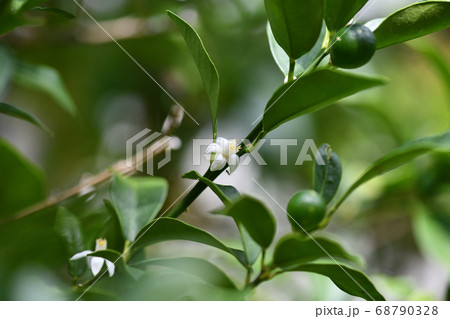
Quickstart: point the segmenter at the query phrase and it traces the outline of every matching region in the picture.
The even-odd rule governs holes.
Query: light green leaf
[[[450,234],[436,218],[430,213],[422,204],[418,203],[416,205],[417,209],[413,217],[413,233],[420,250],[424,256],[428,257],[436,261],[446,267],[447,272],[450,274],[450,253],[449,249],[450,245]]]
[[[48,2],[51,0],[12,0],[11,3],[11,11],[15,14],[19,14],[29,10],[33,8],[46,2]]]
[[[75,254],[85,250],[83,236],[80,223],[77,217],[65,208],[63,207],[59,207],[57,213],[55,224],[55,230],[64,248],[68,260]],[[74,261],[69,261],[69,272],[72,277],[81,277],[87,269],[85,260],[76,260]]]
[[[236,199],[240,197],[240,195],[236,188],[232,186],[224,185],[217,184],[208,179],[204,177],[196,171],[191,171],[184,174],[182,177],[187,179],[198,180],[207,185],[218,197],[225,205],[230,204],[232,200]]]
[[[53,134],[39,119],[28,113],[14,106],[4,103],[0,103],[0,113],[1,113],[17,118],[24,120],[35,125],[43,130],[47,133],[52,136]]]
[[[70,19],[74,19],[75,17],[73,14],[61,9],[56,8],[52,7],[36,7],[31,9],[34,11],[39,11],[49,13],[63,18]]]
[[[0,217],[6,217],[22,209],[38,202],[45,198],[45,176],[41,170],[27,159],[5,140],[0,139],[0,157],[1,161],[0,170],[1,181],[0,186]]]
[[[185,21],[171,11],[166,11],[170,18],[174,21],[185,41],[193,57],[201,76],[204,85],[209,98],[210,106],[212,114],[213,130],[213,138],[217,138],[217,122],[219,99],[219,93],[220,87],[219,76],[216,68],[205,48],[202,41],[196,31]]]
[[[322,47],[326,34],[326,27],[324,22],[322,28],[320,35],[313,48],[306,54],[296,60],[296,65],[294,71],[294,75],[297,76],[304,72],[310,68],[313,62],[322,52]],[[283,49],[279,45],[276,41],[273,34],[269,22],[267,25],[267,33],[269,44],[271,51],[273,57],[276,63],[284,75],[287,76],[289,72],[290,63],[290,59]]]
[[[269,132],[276,128],[280,125],[296,117],[317,111],[341,99],[366,89],[381,85],[386,83],[386,79],[378,77],[358,75],[346,72],[330,70],[321,70],[304,76],[292,83],[287,83],[278,89],[267,104],[263,118],[263,127],[265,132]]]
[[[425,1],[413,4],[397,11],[386,18],[374,32],[377,39],[377,49],[379,49],[416,38],[450,27],[450,1]]]
[[[423,138],[409,142],[399,147],[377,161],[367,169],[365,173],[350,187],[338,202],[333,209],[332,212],[334,212],[350,194],[360,186],[373,178],[386,173],[398,167],[407,163],[420,156],[433,151],[446,152],[450,152],[450,131],[442,135]]]
[[[328,28],[331,32],[335,32],[339,30],[345,26],[363,7],[369,0],[325,0],[325,6],[324,15],[326,24]]]
[[[256,261],[261,253],[262,250],[258,243],[252,238],[244,226],[240,223],[237,224],[241,236],[241,240],[243,245],[246,258],[247,262],[247,266],[251,267]]]
[[[162,207],[167,196],[168,188],[168,184],[165,179],[156,177],[146,177],[128,178],[115,174],[110,189],[110,195],[124,234],[125,238],[131,242],[134,241],[139,230],[156,217],[157,214]]]
[[[290,58],[297,59],[311,50],[319,37],[322,28],[324,4],[324,0],[265,0],[265,7],[272,31],[276,40]]]
[[[369,301],[385,301],[385,299],[377,290],[373,284],[364,273],[361,272],[343,265],[331,264],[307,264],[288,270],[291,271],[299,271],[319,274],[330,278],[338,288],[351,295],[359,297]]]
[[[237,224],[241,224],[248,232],[255,242],[257,242],[261,247],[266,248],[270,245],[273,240],[275,234],[276,228],[275,220],[272,214],[265,206],[265,205],[258,200],[247,196],[243,196],[238,200],[218,213],[221,214],[233,217]]]
[[[139,266],[154,265],[167,267],[178,270],[202,279],[206,283],[227,289],[238,289],[234,283],[220,268],[206,260],[198,258],[188,257],[180,257],[182,258],[156,259],[152,259],[146,260],[133,264],[133,266]]]
[[[315,237],[314,240],[310,238],[306,238],[297,234],[289,234],[279,240],[275,249],[273,260],[274,265],[283,268],[287,268],[314,261],[321,258],[340,259],[348,261],[358,265],[362,264],[361,259],[348,253],[339,243],[330,240],[326,238],[319,237]]]
[[[8,85],[14,70],[15,64],[15,60],[6,47],[2,45],[0,45],[0,98],[2,98],[5,91]]]
[[[14,77],[14,82],[24,87],[40,91],[45,93],[52,97],[62,108],[73,116],[77,114],[76,106],[67,90],[65,85],[58,71],[48,66],[31,64],[29,63],[19,62]]]
[[[338,189],[341,180],[342,174],[342,169],[341,162],[338,156],[331,148],[329,144],[323,144],[318,150],[321,157],[325,163],[325,165],[321,165],[318,161],[315,162],[313,188],[316,192],[322,196],[326,203],[330,202],[336,193]]]
[[[139,233],[136,237],[136,241],[133,247],[135,249],[143,248],[143,247],[166,241],[179,240],[185,240],[199,243],[217,248],[230,254],[236,258],[240,263],[246,266],[246,262],[244,253],[238,250],[229,248],[218,239],[209,233],[203,230],[176,219],[164,217],[165,218],[159,218],[151,222],[139,231]]]

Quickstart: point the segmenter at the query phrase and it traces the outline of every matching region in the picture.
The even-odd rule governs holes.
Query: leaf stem
[[[287,83],[290,82],[294,81],[295,77],[295,72],[296,60],[291,58],[290,57],[290,62],[288,75],[285,82]]]

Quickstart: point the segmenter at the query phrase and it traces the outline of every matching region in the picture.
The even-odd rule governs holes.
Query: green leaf
[[[448,273],[450,274],[450,255],[449,251],[450,243],[450,234],[440,222],[420,203],[416,203],[417,208],[413,217],[413,233],[420,250],[424,256],[428,257],[436,261],[445,267]]]
[[[0,46],[0,98],[2,98],[5,91],[8,85],[14,70],[15,64],[15,60],[9,51],[5,46],[1,45]]]
[[[16,14],[20,14],[32,9],[32,8],[42,4],[51,1],[49,0],[12,0],[11,5],[11,11]]]
[[[0,139],[0,174],[1,178],[0,189],[0,216],[5,217],[24,208],[43,200],[45,197],[45,181],[43,172],[34,164],[27,159],[5,140]]]
[[[24,120],[35,125],[40,128],[47,133],[52,136],[53,134],[39,119],[28,113],[14,106],[4,103],[0,103],[0,113],[1,113],[20,119]]]
[[[159,218],[151,222],[142,229],[136,237],[136,241],[133,247],[135,250],[164,241],[181,240],[185,240],[199,243],[217,248],[232,255],[237,258],[239,262],[246,266],[245,256],[242,251],[229,248],[218,239],[209,233],[203,230],[176,219],[164,217],[165,218]]]
[[[374,32],[377,39],[377,49],[379,49],[416,38],[450,27],[450,1],[425,1],[413,4],[397,11],[386,18]]]
[[[221,214],[233,217],[237,224],[241,224],[248,232],[255,242],[257,242],[261,247],[266,248],[271,244],[275,235],[276,227],[276,223],[272,214],[265,206],[265,205],[258,200],[247,196],[243,196],[238,200],[227,207],[222,211],[218,213]]]
[[[262,250],[258,243],[252,238],[244,226],[240,223],[237,224],[241,236],[241,240],[243,245],[246,258],[247,262],[247,266],[251,267],[256,261],[261,253]]]
[[[263,126],[265,132],[269,132],[284,123],[299,116],[314,112],[339,100],[363,90],[387,83],[385,79],[379,77],[358,75],[351,73],[339,71],[325,70],[318,71],[304,76],[292,83],[287,83],[278,89],[267,104],[263,118]]]
[[[55,224],[55,230],[65,250],[67,259],[69,259],[75,254],[84,250],[84,241],[80,223],[77,217],[65,208],[63,207],[59,207],[57,213]],[[86,270],[86,262],[82,260],[69,261],[69,272],[72,277],[79,277],[83,275]]]
[[[299,271],[319,274],[330,278],[338,288],[351,295],[359,297],[369,301],[385,301],[385,299],[377,290],[373,284],[364,273],[361,272],[343,265],[333,264],[308,264],[289,269],[289,271]]]
[[[423,138],[409,142],[399,147],[377,161],[367,169],[365,173],[354,183],[352,185],[342,197],[335,206],[332,211],[334,212],[350,194],[360,186],[373,178],[386,173],[398,167],[407,163],[420,156],[430,152],[450,152],[450,131],[442,135]]]
[[[219,99],[219,93],[220,87],[219,76],[216,68],[205,48],[202,41],[196,31],[185,21],[171,11],[167,11],[167,13],[177,26],[187,45],[193,57],[199,71],[209,99],[212,114],[213,130],[213,138],[217,138],[217,122]]]
[[[325,163],[325,165],[319,165],[322,163],[315,162],[313,188],[316,192],[322,196],[326,203],[330,202],[336,193],[338,189],[341,180],[342,174],[342,169],[341,162],[338,156],[331,148],[329,144],[323,144],[318,150],[321,157]]]
[[[294,75],[297,76],[304,72],[310,68],[313,62],[322,52],[322,47],[326,34],[326,27],[324,22],[322,28],[320,35],[313,48],[306,54],[296,60],[296,65],[294,71]],[[271,51],[273,57],[276,63],[284,75],[287,76],[289,72],[290,63],[290,59],[283,49],[279,45],[276,41],[268,22],[267,27],[267,33],[269,44]]]
[[[75,17],[73,14],[61,9],[50,7],[36,7],[31,9],[34,11],[39,11],[49,13],[63,18],[70,19],[74,19]]]
[[[289,57],[293,59],[297,59],[311,50],[319,37],[322,27],[324,4],[324,0],[265,0],[265,6],[269,22],[275,38],[278,43],[284,50]]]
[[[109,249],[105,249],[107,250],[99,250],[92,253],[87,256],[91,256],[100,257],[106,259],[114,263],[115,263],[121,260],[121,253],[115,250]]]
[[[364,6],[369,0],[325,0],[325,4],[324,15],[325,21],[328,28],[331,32],[335,32],[347,25],[350,21]]]
[[[236,199],[240,197],[238,190],[232,186],[224,185],[217,184],[208,179],[204,177],[196,171],[191,171],[185,174],[181,177],[188,179],[195,180],[199,180],[203,183],[207,185],[218,197],[225,205],[230,204],[232,200]]]
[[[188,257],[180,257],[182,258],[154,259],[145,260],[132,265],[137,266],[154,265],[167,267],[181,271],[199,278],[209,284],[210,284],[227,289],[238,289],[234,283],[220,268],[206,260],[198,258]]]
[[[156,177],[148,177],[128,178],[115,173],[110,190],[110,195],[113,204],[118,216],[122,229],[125,238],[131,242],[135,240],[136,236],[141,228],[154,219],[164,203],[168,192],[168,184],[165,179]]]
[[[303,237],[297,234],[289,234],[279,240],[275,249],[273,260],[274,265],[283,268],[287,268],[314,261],[321,258],[340,259],[348,261],[358,265],[362,264],[361,259],[348,253],[340,244],[326,238],[316,237],[313,239]]]
[[[67,90],[65,85],[58,71],[48,66],[31,64],[29,63],[19,62],[14,77],[14,81],[18,84],[24,87],[40,91],[45,93],[52,97],[62,108],[73,116],[77,114],[76,106]]]

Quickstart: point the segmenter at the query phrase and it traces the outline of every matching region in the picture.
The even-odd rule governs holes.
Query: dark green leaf
[[[413,4],[398,11],[386,18],[374,32],[377,39],[377,48],[379,49],[426,35],[450,27],[450,1],[425,1]]]
[[[122,254],[119,252],[111,249],[108,249],[104,250],[99,250],[92,253],[87,256],[91,256],[100,257],[106,259],[114,263],[115,263],[122,259],[121,256]]]
[[[77,110],[73,101],[58,71],[48,66],[42,65],[36,65],[23,62],[19,62],[16,72],[14,76],[14,81],[18,84],[24,87],[40,91],[45,93],[52,97],[62,108],[74,116],[77,114]]]
[[[385,299],[377,290],[373,284],[364,273],[361,272],[343,265],[331,264],[307,264],[309,265],[304,265],[288,270],[291,271],[299,271],[319,274],[330,278],[338,288],[351,295],[359,297],[369,301],[384,301]]]
[[[271,26],[272,31],[277,42],[284,50],[290,58],[297,59],[311,50],[319,37],[322,26],[323,17],[324,1],[320,0],[311,1],[309,0],[265,0],[265,5],[267,16]]]
[[[15,60],[6,47],[2,45],[0,45],[0,98],[2,98],[5,90],[7,87],[12,76],[15,65]]]
[[[435,260],[446,268],[448,273],[450,274],[450,254],[449,250],[450,244],[450,234],[440,222],[421,204],[417,203],[416,205],[417,209],[413,217],[413,232],[417,243],[423,255],[432,259]]]
[[[63,207],[59,207],[57,213],[55,224],[55,230],[64,248],[68,260],[75,254],[85,250],[83,236],[80,223],[77,217]],[[71,276],[76,277],[83,275],[87,268],[85,260],[77,260],[73,261],[69,261],[69,272]]]
[[[209,98],[210,106],[212,114],[213,128],[213,138],[217,138],[217,121],[219,98],[219,93],[220,87],[219,76],[216,68],[205,48],[202,41],[196,31],[185,21],[171,11],[167,11],[170,18],[174,21],[183,37],[193,57],[201,76],[204,85]]]
[[[160,242],[176,240],[185,240],[199,243],[217,248],[230,254],[237,258],[239,262],[246,266],[245,256],[242,251],[231,249],[224,244],[218,239],[209,233],[203,230],[173,218],[158,218],[150,223],[142,229],[136,237],[136,242],[133,248],[136,249],[155,244]]]
[[[150,259],[133,264],[133,266],[154,265],[169,267],[189,274],[197,277],[209,284],[228,289],[237,289],[233,282],[220,268],[204,259],[188,257],[183,257],[179,258],[159,259]]]
[[[0,186],[0,216],[5,217],[24,208],[44,199],[45,198],[44,175],[40,169],[24,157],[12,146],[4,140],[0,139],[0,157],[1,161],[0,170],[1,181]]]
[[[433,151],[448,152],[450,151],[450,131],[442,135],[423,138],[409,142],[399,147],[377,161],[367,169],[365,173],[351,186],[338,202],[333,209],[333,213],[351,193],[360,186],[373,178],[388,172],[411,161],[417,157]]]
[[[321,157],[325,165],[320,165],[321,163],[317,161],[315,162],[314,175],[313,188],[316,192],[322,196],[326,203],[330,202],[336,193],[338,189],[341,179],[342,175],[342,171],[341,162],[338,156],[331,148],[329,144],[323,144],[318,150]]]
[[[168,188],[168,184],[165,179],[156,177],[149,177],[129,178],[115,174],[110,189],[110,195],[124,234],[125,238],[131,242],[134,241],[139,230],[156,217],[157,214],[162,207],[167,196]]]
[[[216,184],[208,179],[204,177],[195,171],[191,171],[183,175],[183,179],[184,178],[195,180],[199,180],[203,183],[207,185],[219,198],[224,204],[228,204],[232,202],[230,201],[240,197],[238,190],[232,186]]]
[[[264,131],[268,132],[288,121],[299,116],[314,112],[339,100],[363,90],[387,83],[385,79],[379,77],[358,75],[341,71],[323,70],[319,71],[309,74],[300,78],[294,82],[283,85],[272,97],[268,103],[263,118],[263,123]]]
[[[29,10],[37,6],[46,2],[48,2],[51,0],[12,0],[11,3],[11,11],[16,14],[19,14]]]
[[[25,112],[18,108],[14,106],[0,102],[0,113],[1,113],[17,118],[24,120],[37,126],[50,135],[53,135],[53,133],[37,118],[30,114]]]
[[[275,220],[271,212],[260,201],[250,197],[244,196],[218,213],[233,217],[236,222],[246,228],[249,234],[261,247],[266,248],[270,245],[273,240],[275,234],[276,228]]]
[[[326,27],[324,22],[322,28],[320,35],[313,48],[306,54],[296,60],[296,64],[294,72],[294,75],[297,76],[302,73],[309,69],[314,60],[320,55],[322,51],[322,47],[326,33]],[[287,76],[289,72],[290,63],[290,59],[283,49],[279,45],[276,41],[274,37],[269,22],[267,25],[267,34],[270,48],[274,59],[278,66],[285,76]]]
[[[324,13],[326,25],[331,32],[335,32],[339,30],[345,26],[363,7],[369,0],[325,0],[325,13]]]
[[[305,238],[297,234],[290,234],[280,239],[275,248],[273,262],[276,266],[283,268],[287,268],[314,261],[321,258],[340,259],[352,262],[361,266],[361,259],[350,254],[339,244],[326,238],[316,237],[313,239],[309,238]]]
[[[74,19],[75,17],[74,15],[68,12],[61,9],[50,7],[36,7],[31,10],[38,11],[40,11],[52,14],[63,18],[70,19]]]

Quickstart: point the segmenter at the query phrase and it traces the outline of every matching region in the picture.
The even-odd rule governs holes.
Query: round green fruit
[[[319,224],[324,218],[326,210],[326,204],[320,195],[315,190],[309,190],[305,191],[302,191],[294,195],[289,202],[287,208],[288,217],[293,229],[293,230],[302,232],[304,231],[309,232],[317,229]]]
[[[334,66],[347,69],[351,69],[360,67],[366,64],[373,56],[376,50],[376,40],[375,36],[371,30],[365,26],[358,24],[354,24],[349,27],[345,27],[339,31],[337,33],[334,43],[330,48],[331,62]]]

